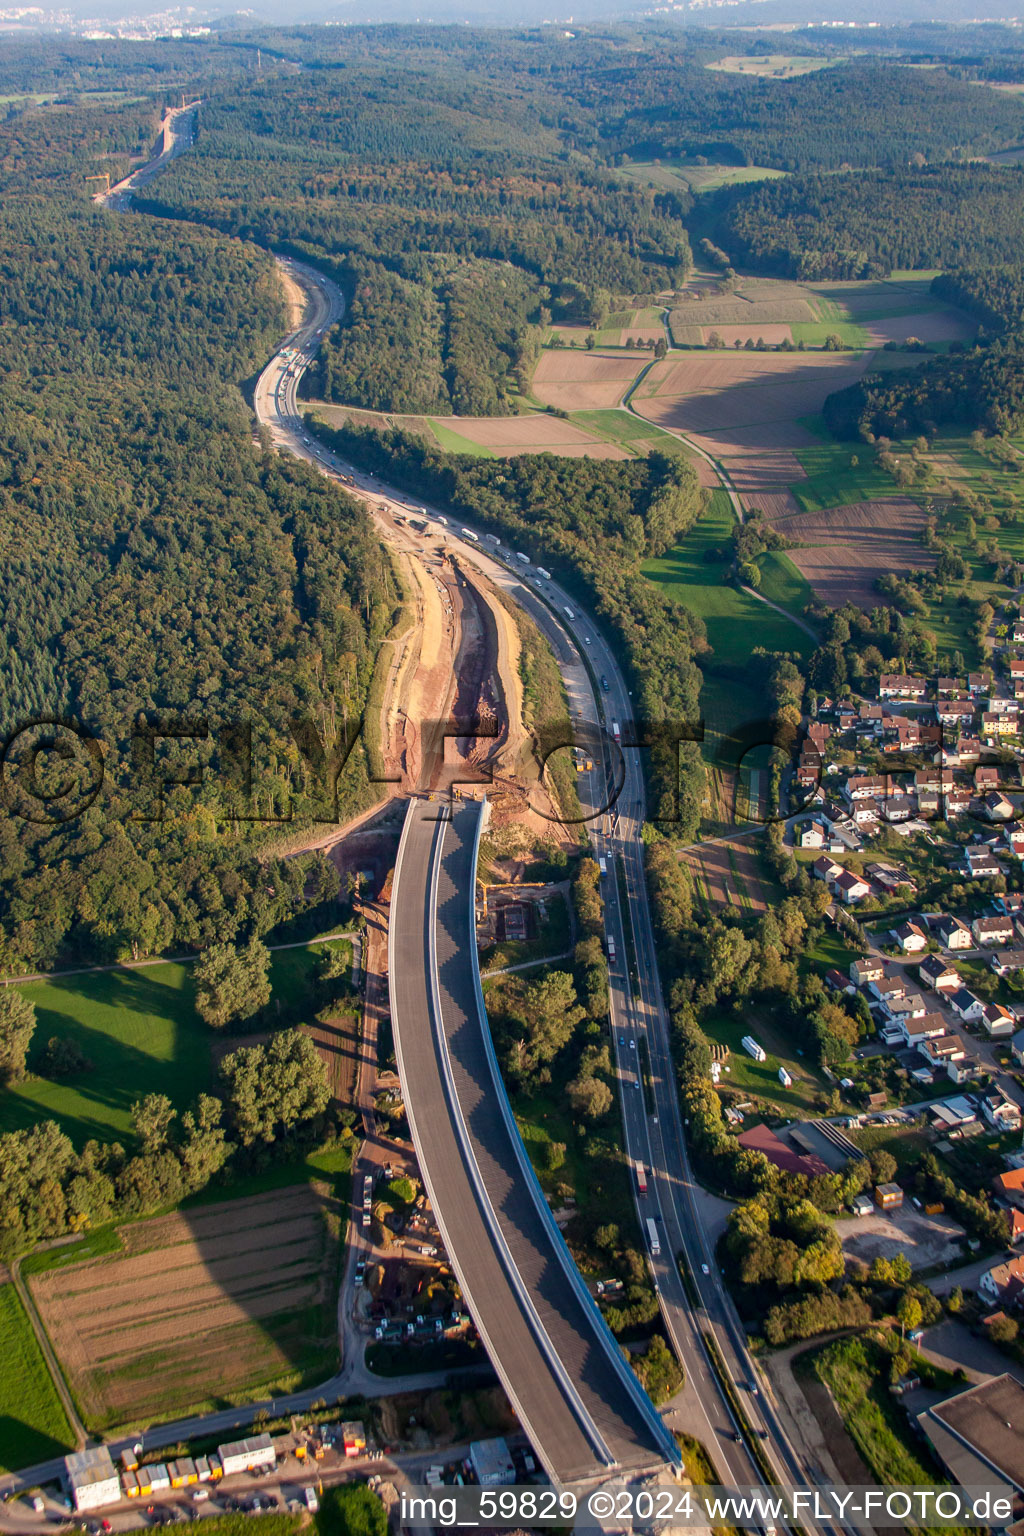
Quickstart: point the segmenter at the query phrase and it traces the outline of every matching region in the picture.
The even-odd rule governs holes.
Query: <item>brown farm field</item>
[[[882,572],[898,573],[933,565],[935,557],[921,545],[918,536],[927,518],[922,507],[907,497],[893,496],[815,512],[798,512],[773,516],[774,527],[801,546],[787,550],[788,556],[825,602],[839,609],[847,600],[868,609],[878,600],[873,581]]]
[[[550,452],[561,456],[617,459],[629,457],[626,451],[569,422],[554,416],[539,413],[512,417],[478,418],[464,417],[438,418],[438,423],[470,441],[485,447],[502,456]]]
[[[153,1218],[120,1228],[123,1252],[37,1275],[31,1282],[33,1296],[85,1422],[93,1431],[133,1426],[203,1407],[228,1405],[266,1389],[282,1390],[330,1376],[337,1364],[336,1293],[341,1215],[322,1186],[304,1185]]]
[[[760,353],[743,351],[731,353],[691,353],[678,360],[671,356],[653,366],[633,396],[636,409],[661,426],[686,431],[712,431],[774,423],[783,424],[791,432],[793,422],[819,411],[827,395],[862,376],[870,355],[829,352]]]
[[[635,376],[650,359],[650,354],[637,351],[604,352],[596,348],[590,351],[545,350],[538,363],[532,379],[532,393],[539,401],[567,410],[582,410],[614,407],[619,403]]]

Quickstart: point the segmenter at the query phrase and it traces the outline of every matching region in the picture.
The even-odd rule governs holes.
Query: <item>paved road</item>
[[[497,1074],[479,990],[475,941],[475,868],[484,805],[467,801],[450,812],[438,801],[412,800],[394,874],[389,943],[393,1027],[407,1111],[436,1218],[476,1324],[511,1399],[553,1481],[564,1486],[590,1481],[615,1469],[654,1470],[673,1457],[674,1446],[601,1321],[536,1185]]]
[[[661,992],[639,837],[644,815],[644,787],[639,750],[626,749],[617,775],[622,781],[614,829],[595,836],[595,847],[623,865],[626,893],[623,904],[615,887],[608,894],[608,930],[615,939],[619,962],[612,969],[612,1011],[628,1149],[652,1167],[647,1202],[637,1201],[644,1221],[652,1206],[660,1217],[661,1254],[652,1260],[666,1326],[693,1387],[694,1432],[704,1439],[722,1477],[741,1485],[760,1481],[760,1474],[749,1448],[734,1438],[739,1429],[732,1407],[713,1374],[702,1335],[706,1331],[716,1339],[732,1382],[745,1399],[744,1408],[781,1480],[803,1483],[807,1476],[775,1407],[760,1388],[756,1396],[748,1390],[758,1379],[740,1323],[717,1270],[704,1227],[685,1144],[669,1046],[669,1022]],[[612,650],[574,597],[508,558],[507,565],[473,542],[458,538],[448,526],[445,540],[533,616],[552,643],[576,718],[628,724],[632,716],[631,698]],[[405,514],[409,498],[350,465],[312,439],[296,403],[297,380],[280,353],[262,374],[256,396],[257,412],[278,445],[344,481],[368,501],[379,530],[389,541],[415,551],[423,546],[376,509],[383,503]],[[320,274],[289,260],[287,270],[310,294],[312,314],[293,335],[301,357],[310,356],[329,318],[344,314],[343,299]],[[622,1060],[619,1042],[627,1026],[648,1040],[655,1112],[645,1113],[645,1094],[635,1088],[635,1070]],[[674,1260],[677,1253],[685,1253],[701,1302],[692,1310]],[[627,923],[638,959],[635,976],[622,971]],[[600,708],[584,654],[596,674],[606,677],[609,689],[600,691]]]

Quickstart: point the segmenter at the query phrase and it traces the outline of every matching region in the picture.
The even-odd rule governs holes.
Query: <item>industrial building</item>
[[[264,1433],[235,1442],[227,1443],[217,1447],[225,1476],[260,1468],[276,1468],[276,1450],[269,1434]]]
[[[480,1486],[485,1487],[508,1485],[516,1482],[515,1466],[505,1439],[500,1437],[470,1443],[470,1460]]]
[[[875,1192],[875,1200],[878,1207],[883,1210],[893,1210],[901,1207],[904,1199],[904,1194],[900,1185],[894,1182],[887,1182],[876,1185]]]
[[[69,1454],[64,1458],[66,1481],[76,1512],[87,1511],[120,1501],[122,1495],[119,1477],[107,1447],[100,1446]]]
[[[1024,1386],[1007,1373],[987,1380],[934,1405],[917,1417],[917,1423],[956,1484],[984,1486],[992,1481],[994,1475],[1024,1494]]]

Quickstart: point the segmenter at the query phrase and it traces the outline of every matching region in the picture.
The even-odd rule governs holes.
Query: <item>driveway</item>
[[[920,1349],[923,1355],[938,1366],[951,1371],[963,1368],[973,1383],[1006,1373],[1024,1384],[1024,1367],[984,1338],[979,1338],[963,1323],[954,1318],[947,1318],[926,1329]]]

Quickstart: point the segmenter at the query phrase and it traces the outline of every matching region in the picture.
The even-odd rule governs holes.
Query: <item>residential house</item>
[[[932,925],[937,938],[944,948],[953,951],[967,950],[973,948],[973,940],[970,930],[960,919],[950,915],[941,915]]]
[[[1011,1043],[1011,1054],[1014,1061],[1018,1066],[1024,1066],[1024,1029],[1020,1029],[1013,1037]]]
[[[979,737],[969,735],[965,733],[960,736],[956,746],[957,761],[961,764],[966,765],[972,762],[977,762],[981,755],[982,743]]]
[[[981,1100],[982,1113],[987,1122],[1000,1132],[1020,1131],[1022,1120],[1020,1107],[1000,1090],[996,1089],[985,1094]]]
[[[936,702],[935,709],[935,717],[942,726],[954,726],[972,720],[977,708],[973,701],[964,699],[944,699]]]
[[[897,795],[889,799],[883,804],[882,813],[886,821],[893,823],[898,823],[910,820],[916,814],[916,802],[906,795]]]
[[[832,882],[833,888],[841,901],[847,905],[852,905],[866,898],[871,892],[870,883],[851,871],[845,870]]]
[[[981,721],[981,735],[983,739],[1013,736],[1017,734],[1018,727],[1016,718],[1008,715],[999,714],[992,711],[987,711],[982,714]]]
[[[883,1000],[883,1008],[888,1019],[901,1025],[907,1018],[922,1018],[928,1013],[928,1006],[920,993],[911,993],[902,997],[888,997]]]
[[[924,1041],[944,1036],[948,1028],[945,1018],[940,1013],[927,1013],[904,1018],[899,1021],[902,1031],[904,1041],[907,1047],[920,1047]]]
[[[978,1287],[980,1294],[1006,1308],[1017,1304],[1024,1293],[1024,1257],[1018,1257],[994,1266],[981,1277]]]
[[[963,1061],[967,1053],[963,1039],[954,1032],[940,1035],[927,1037],[917,1043],[919,1051],[933,1067],[946,1066],[949,1062]]]
[[[884,674],[879,678],[879,699],[890,700],[894,699],[919,701],[924,699],[926,692],[926,681],[924,677],[914,675]]]
[[[944,817],[948,820],[967,813],[969,809],[971,798],[970,793],[966,788],[959,787],[947,790],[944,796]]]
[[[866,799],[853,803],[851,811],[851,819],[856,827],[865,829],[874,827],[878,823],[880,814],[879,807],[876,801],[872,799]]]
[[[824,722],[819,720],[810,722],[807,728],[807,742],[817,749],[818,753],[822,753],[832,733],[830,727]]]
[[[990,790],[999,789],[1000,777],[1000,771],[998,767],[993,765],[979,765],[974,772],[974,782],[975,788],[979,794],[983,794]]]
[[[917,815],[923,819],[936,819],[942,814],[942,795],[937,791],[926,789],[919,789],[916,796],[917,806]]]
[[[981,804],[981,811],[990,822],[1003,822],[1012,819],[1015,813],[1015,809],[1011,801],[999,791],[993,790],[984,795]]]
[[[1008,671],[1011,679],[1024,681],[1024,659],[1016,658],[1011,658],[1008,662]]]
[[[833,991],[839,993],[851,993],[855,990],[848,977],[836,968],[831,968],[825,975],[825,984]]]
[[[1011,1226],[1011,1244],[1018,1245],[1024,1238],[1024,1211],[1014,1207],[1010,1210]]]
[[[950,1006],[960,1019],[966,1022],[973,1022],[979,1019],[982,1013],[984,1006],[983,1002],[966,987],[961,987],[958,991],[949,996],[949,1002]]]
[[[885,973],[885,968],[881,959],[870,956],[856,959],[850,963],[849,970],[850,979],[856,986],[861,987],[872,981],[881,979]]]
[[[895,929],[889,930],[901,951],[906,954],[918,953],[926,948],[928,943],[928,936],[923,927],[913,920],[908,920]]]
[[[1003,873],[1003,866],[990,848],[983,846],[966,849],[960,869],[970,879],[993,878]]]
[[[812,869],[814,877],[824,881],[828,884],[832,883],[842,871],[842,866],[838,864],[829,856],[824,855],[813,862]]]
[[[990,685],[989,677],[982,673],[968,673],[968,691],[973,695],[979,695],[986,692]]]
[[[988,701],[991,713],[1016,717],[1019,713],[1019,702],[1015,699],[1003,696],[994,696]]]
[[[937,692],[940,697],[956,696],[963,691],[964,685],[961,679],[949,677],[939,677],[937,681]]]
[[[868,985],[868,992],[877,1000],[885,1003],[892,999],[905,997],[907,992],[907,981],[902,973],[891,972],[887,970],[882,976],[871,980]]]
[[[1024,1212],[1024,1168],[1017,1168],[998,1175],[993,1179],[993,1189],[996,1195],[1014,1208]]]
[[[1019,859],[1024,857],[1024,827],[1017,826],[1006,829],[1006,839],[1008,851]]]
[[[887,780],[884,776],[874,775],[852,775],[844,787],[844,794],[849,802],[873,798],[884,798],[887,792],[888,786]]]
[[[937,955],[929,955],[923,959],[919,967],[918,974],[924,985],[938,992],[951,992],[957,990],[962,984],[962,979],[954,967]]]
[[[799,846],[803,849],[809,848],[819,849],[824,846],[828,834],[820,823],[812,822],[799,828],[798,836]]]
[[[992,1038],[1009,1038],[1014,1033],[1015,1023],[1013,1018],[1002,1005],[994,1003],[988,1003],[984,1007],[980,1016],[980,1021],[987,1034]]]
[[[1020,948],[996,950],[990,957],[990,964],[991,968],[997,976],[1002,977],[1012,974],[1024,969],[1024,949]]]
[[[983,916],[975,919],[970,926],[977,944],[983,946],[1007,945],[1014,937],[1014,927],[1012,918],[1008,915],[999,914],[991,916]]]
[[[910,876],[904,867],[878,863],[870,863],[864,869],[865,876],[881,887],[887,894],[893,894],[903,887],[913,891],[917,888],[916,883]]]

